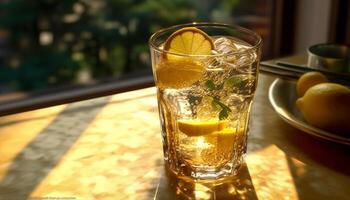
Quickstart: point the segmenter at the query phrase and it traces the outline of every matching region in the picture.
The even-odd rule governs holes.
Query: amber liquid
[[[250,109],[253,96],[256,86],[258,61],[256,54],[247,57],[245,61],[239,64],[233,62],[235,58],[220,61],[214,60],[208,60],[204,76],[199,80],[189,87],[179,89],[161,88],[158,87],[158,102],[160,118],[162,130],[164,157],[166,164],[170,170],[179,176],[188,176],[197,179],[216,179],[222,177],[234,175],[241,165],[246,150],[247,138],[247,131]],[[190,136],[179,130],[178,121],[184,119],[206,120],[215,118],[219,120],[220,110],[213,106],[212,98],[215,98],[230,108],[227,118],[228,123],[227,127],[231,130],[236,130],[233,133],[220,135],[215,133],[198,136]],[[214,84],[216,88],[212,89],[208,88],[208,80]]]

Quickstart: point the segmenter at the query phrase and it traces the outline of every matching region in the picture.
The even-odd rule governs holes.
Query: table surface
[[[268,101],[268,87],[275,78],[261,73],[252,109],[246,162],[241,169],[238,176],[221,183],[192,183],[177,179],[167,173],[163,166],[161,139],[155,88],[148,88],[85,101],[58,106],[7,116],[0,118],[0,200],[44,199],[196,199],[349,199],[350,193],[350,148],[348,147],[320,140],[292,127],[279,118]]]

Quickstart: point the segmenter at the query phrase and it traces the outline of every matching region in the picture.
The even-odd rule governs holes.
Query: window
[[[0,105],[0,109],[20,108],[14,102],[25,100],[31,100],[41,97],[40,101],[28,105],[27,109],[41,106],[35,104],[50,105],[103,95],[118,91],[110,89],[126,80],[135,80],[130,84],[148,85],[152,84],[148,39],[151,34],[163,27],[195,21],[205,21],[220,22],[240,25],[258,32],[263,37],[264,43],[263,56],[267,58],[272,56],[274,23],[274,12],[276,1],[272,0],[210,0],[206,1],[196,0],[73,0],[69,1],[47,0],[0,0]],[[48,98],[44,97],[52,94],[57,97],[64,93],[66,95],[47,104]],[[100,88],[109,83],[109,89]],[[96,85],[100,90],[94,90]],[[82,92],[88,90],[88,94]]]

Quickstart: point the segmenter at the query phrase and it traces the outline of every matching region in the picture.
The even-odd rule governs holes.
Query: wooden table
[[[267,96],[268,87],[275,78],[262,74],[259,78],[259,85],[253,104],[246,162],[237,177],[220,184],[206,183],[192,183],[181,181],[167,174],[163,167],[162,150],[155,87],[74,103],[52,107],[8,116],[0,118],[0,200],[43,199],[138,199],[206,199],[350,199],[350,148],[316,139],[292,127],[279,118],[270,105]]]

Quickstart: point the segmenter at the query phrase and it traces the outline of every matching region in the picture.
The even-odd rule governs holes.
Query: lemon
[[[319,72],[308,72],[304,74],[298,79],[296,87],[298,96],[300,97],[303,96],[308,89],[313,86],[320,83],[328,82],[328,80],[326,76]]]
[[[306,121],[310,124],[321,129],[327,130],[332,132],[341,134],[350,132],[350,89],[342,85],[337,84],[333,83],[321,83],[309,88],[302,98],[299,98],[296,102],[297,106],[302,113]]]
[[[239,129],[238,132],[236,128],[226,128],[219,131],[213,132],[211,135],[212,137],[217,138],[217,143],[218,143],[224,146],[228,146],[233,145],[234,136],[237,135],[237,136],[241,136],[243,133],[243,129]]]
[[[194,27],[186,27],[176,31],[171,35],[169,37],[166,41],[164,45],[164,50],[165,50],[171,53],[190,55],[210,55],[212,50],[214,49],[214,45],[212,39],[206,33],[199,29]],[[169,59],[177,57],[175,56],[167,55],[168,60]]]
[[[198,61],[191,60],[187,59],[181,60],[167,60],[162,62],[156,66],[156,80],[158,88],[173,88],[177,89],[190,86],[201,78],[205,71],[204,66]]]
[[[191,137],[194,136],[201,136],[213,133],[213,132],[222,130],[227,126],[228,122],[227,120],[221,120],[213,119],[207,120],[187,119],[185,120],[178,120],[178,127],[180,131]]]
[[[204,136],[206,141],[216,146],[218,152],[223,153],[227,153],[231,152],[235,143],[238,144],[242,144],[244,141],[244,129],[242,128],[237,131],[237,129],[235,128],[225,128],[220,131],[213,132],[212,134],[206,135]]]
[[[157,86],[161,88],[173,88],[177,89],[190,86],[201,78],[205,71],[205,67],[200,61],[190,57],[185,56],[188,55],[210,55],[214,45],[210,37],[204,32],[197,28],[193,27],[187,27],[176,31],[172,34],[169,37],[166,41],[163,49],[168,52],[163,56],[165,57],[161,61],[156,67],[156,78]],[[168,54],[171,53],[181,54],[181,56],[172,54]]]

